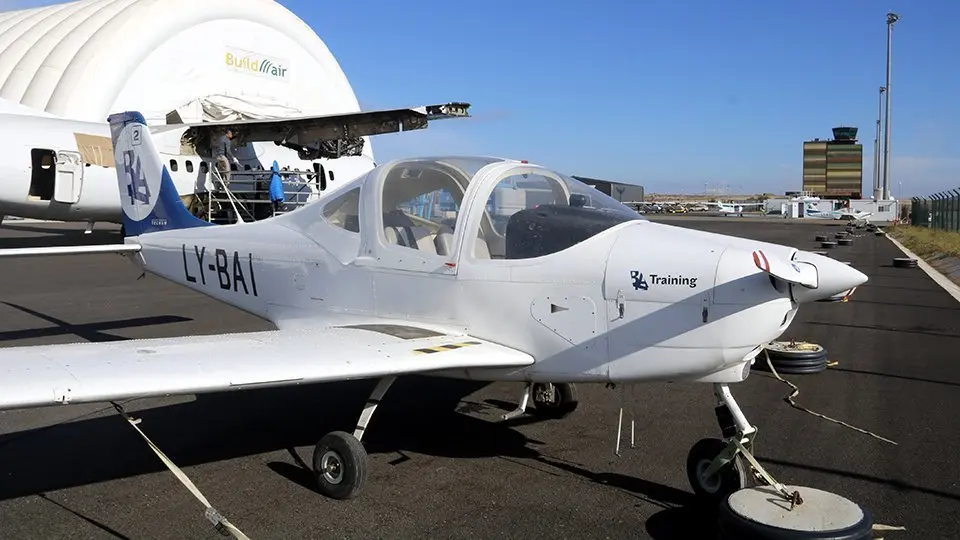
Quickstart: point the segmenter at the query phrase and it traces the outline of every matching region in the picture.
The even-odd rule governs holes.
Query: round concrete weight
[[[837,242],[835,241],[824,241],[822,242],[821,243],[821,247],[825,249],[829,249],[833,248],[837,246]]]
[[[873,519],[868,510],[845,498],[835,494],[809,487],[785,486],[788,492],[799,492],[803,502],[793,507],[771,486],[758,486],[739,490],[727,497],[720,506],[718,513],[719,538],[726,540],[813,540],[820,539],[843,540],[867,540],[872,538]]]
[[[837,232],[836,234],[835,232],[835,237],[839,239],[842,238],[846,238],[848,234],[847,232]]]
[[[903,268],[915,268],[918,266],[917,259],[906,257],[901,258],[894,258],[893,263],[894,267]]]
[[[817,255],[826,256],[824,257],[829,257],[829,255],[827,252],[823,251],[814,251],[813,253]]]
[[[828,240],[828,236],[824,235],[818,235],[815,237],[815,241],[820,242],[826,241]]]
[[[842,246],[848,246],[852,244],[852,239],[850,238],[838,238],[837,243]]]
[[[885,232],[878,230],[873,233],[877,236],[884,236],[885,234]]]

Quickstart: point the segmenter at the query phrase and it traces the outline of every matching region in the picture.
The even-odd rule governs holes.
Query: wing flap
[[[0,349],[0,409],[22,408],[71,403],[82,403],[144,397],[215,392],[237,389],[314,383],[467,368],[520,368],[534,363],[530,355],[496,344],[462,335],[449,335],[412,339],[405,339],[366,330],[330,327],[305,330],[279,330],[249,333],[136,340],[102,343],[84,343],[6,348]]]

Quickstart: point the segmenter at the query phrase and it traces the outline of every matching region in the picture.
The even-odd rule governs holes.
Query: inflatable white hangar
[[[150,123],[162,124],[175,110],[183,122],[269,118],[359,112],[359,103],[339,64],[317,34],[297,16],[273,0],[82,0],[30,9],[0,13],[0,97],[10,107],[24,106],[33,110],[65,118],[104,123],[109,113],[139,109]],[[368,139],[362,153],[373,159]]]

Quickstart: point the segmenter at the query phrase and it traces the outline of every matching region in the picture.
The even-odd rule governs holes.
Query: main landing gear
[[[525,413],[530,397],[534,399],[535,414],[543,418],[556,419],[565,418],[574,412],[578,405],[578,400],[576,388],[573,383],[528,383],[525,388],[518,408],[503,415],[502,420],[508,420],[519,416]]]
[[[364,432],[381,400],[396,378],[394,375],[380,380],[368,399],[359,419],[353,434],[341,431],[335,431],[327,434],[316,444],[313,457],[313,467],[319,491],[329,497],[341,500],[353,498],[360,494],[367,476],[368,466],[368,457],[361,441]]]
[[[695,494],[718,504],[732,493],[757,484],[758,477],[766,476],[756,461],[742,451],[752,452],[757,429],[750,425],[733,397],[728,384],[714,384],[714,390],[718,403],[715,411],[724,439],[709,438],[698,441],[689,452],[687,460],[687,475]]]

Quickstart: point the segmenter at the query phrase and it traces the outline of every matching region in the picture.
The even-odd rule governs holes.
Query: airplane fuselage
[[[471,202],[487,200],[504,171],[535,174],[543,170],[507,161],[476,175],[464,197],[449,253],[438,254],[429,240],[416,249],[388,241],[378,194],[385,190],[376,170],[330,194],[329,205],[358,189],[356,233],[329,221],[323,200],[266,221],[245,225],[190,228],[154,232],[132,239],[143,247],[135,257],[148,271],[269,320],[281,328],[351,324],[351,319],[433,328],[441,332],[461,332],[526,352],[538,359],[534,366],[521,370],[460,372],[450,376],[489,380],[568,381],[685,380],[734,383],[746,377],[746,365],[762,344],[777,338],[791,322],[798,306],[788,291],[757,270],[750,251],[761,246],[771,254],[790,260],[794,248],[744,240],[630,218],[564,250],[541,256],[517,259],[490,258],[497,242],[492,231],[474,238],[462,231],[485,231],[485,204]]]
[[[0,216],[6,215],[57,221],[95,221],[120,222],[121,214],[109,127],[106,123],[85,122],[28,115],[9,114],[0,116],[0,140],[4,148],[0,166]],[[182,129],[153,135],[178,192],[185,196],[206,191],[212,185],[214,162],[210,157],[180,153]],[[295,151],[269,143],[254,143],[235,149],[242,170],[269,170],[273,161],[293,171],[313,172],[313,161],[299,159]],[[360,156],[321,161],[329,178],[344,182],[361,174],[375,166],[370,158]],[[312,195],[318,195],[320,190],[311,186]]]

